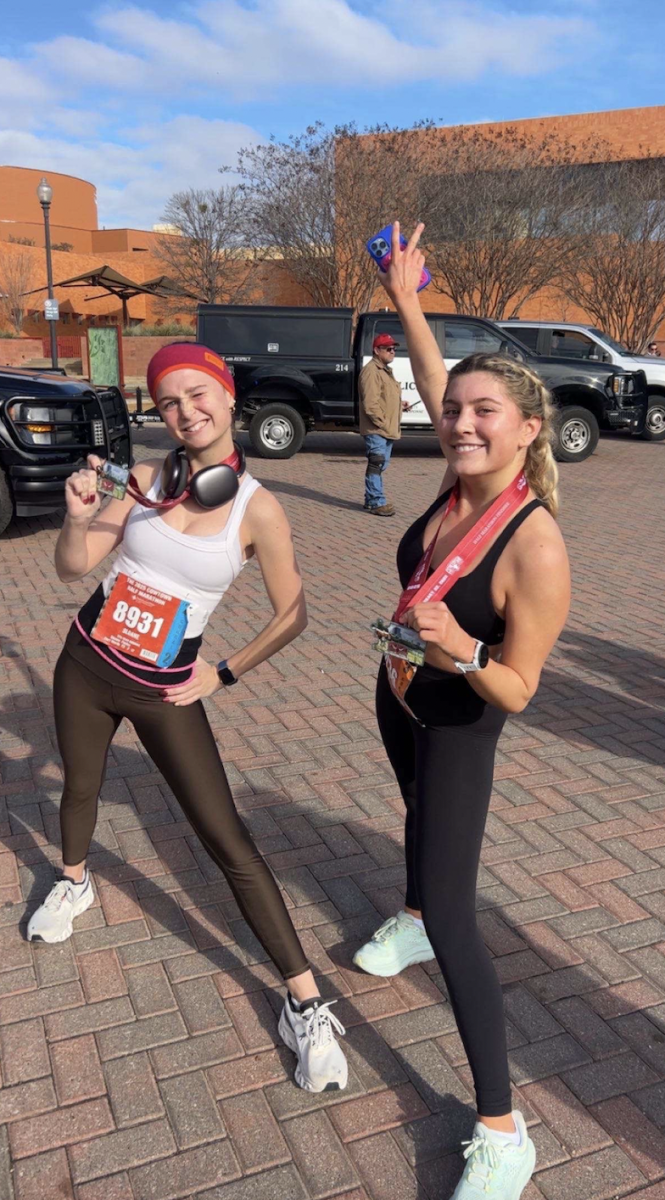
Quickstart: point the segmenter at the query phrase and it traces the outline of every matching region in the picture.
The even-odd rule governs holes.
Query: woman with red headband
[[[166,459],[139,462],[122,499],[123,486],[100,513],[100,491],[119,485],[94,455],[66,483],[67,514],[55,549],[56,570],[61,581],[74,582],[94,571],[113,549],[120,551],[101,584],[82,607],[69,632],[53,676],[57,739],[64,766],[64,788],[60,811],[64,871],[28,925],[28,940],[59,942],[71,937],[73,920],[93,903],[94,893],[86,865],[110,743],[123,718],[127,718],[172,791],[205,850],[224,873],[244,918],[288,983],[288,992],[278,1028],[285,1042],[297,1054],[296,1082],[315,1092],[347,1086],[347,1063],[333,1033],[345,1031],[320,996],[278,887],[237,812],[202,702],[274,654],[304,631],[307,619],[303,590],[287,518],[279,502],[244,470],[241,449],[233,443],[234,384],[226,363],[212,351],[193,343],[176,343],[160,349],[148,365],[148,389],[177,447]],[[248,559],[256,556],[275,615],[248,644],[214,667],[200,655],[202,636],[207,620]]]

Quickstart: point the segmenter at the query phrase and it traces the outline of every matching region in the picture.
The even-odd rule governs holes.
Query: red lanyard
[[[407,609],[417,604],[441,600],[454,584],[457,578],[475,559],[495,533],[504,526],[523,501],[527,490],[527,479],[521,471],[510,485],[504,490],[485,513],[439,566],[430,579],[426,578],[442,526],[449,514],[459,501],[459,481],[455,486],[449,498],[437,530],[399,601],[393,620],[400,622]]]

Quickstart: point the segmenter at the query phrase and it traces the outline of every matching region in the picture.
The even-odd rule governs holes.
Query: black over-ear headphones
[[[202,508],[211,509],[218,507],[232,500],[238,491],[240,476],[245,472],[245,458],[242,446],[234,441],[234,453],[224,462],[200,469],[189,479],[189,465],[184,447],[179,447],[169,452],[164,462],[161,483],[165,500],[152,501],[142,495],[134,477],[130,475],[129,493],[144,507],[157,508],[170,508],[190,497]]]

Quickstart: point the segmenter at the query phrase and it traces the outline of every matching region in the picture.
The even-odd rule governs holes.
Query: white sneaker
[[[467,1164],[451,1200],[518,1200],[532,1175],[536,1158],[535,1147],[528,1135],[522,1114],[514,1110],[512,1115],[521,1137],[520,1146],[488,1137],[486,1129],[480,1122],[476,1124],[473,1138],[466,1145],[464,1156]]]
[[[427,935],[410,914],[400,910],[397,916],[388,918],[373,935],[370,941],[361,947],[353,957],[353,963],[365,972],[375,976],[388,977],[396,975],[409,966],[420,963],[433,960],[435,955]]]
[[[59,878],[42,904],[31,917],[27,929],[27,941],[40,940],[50,943],[62,942],[70,937],[73,931],[73,920],[89,908],[95,900],[90,875],[86,871],[86,882],[79,887],[66,877]]]
[[[298,1062],[295,1073],[295,1082],[303,1089],[313,1092],[344,1090],[348,1080],[348,1067],[345,1055],[336,1040],[333,1028],[339,1035],[344,1035],[345,1029],[341,1023],[329,1010],[334,1001],[324,1003],[315,1001],[302,1012],[294,1011],[287,995],[279,1023],[279,1033],[286,1045],[296,1054]]]

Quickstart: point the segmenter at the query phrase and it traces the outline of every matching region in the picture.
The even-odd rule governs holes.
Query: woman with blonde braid
[[[437,957],[474,1078],[478,1115],[474,1134],[465,1151],[466,1167],[452,1200],[518,1200],[533,1171],[535,1151],[520,1113],[512,1111],[501,987],[476,923],[475,894],[480,852],[492,786],[496,745],[508,714],[521,712],[536,692],[543,667],[567,618],[570,585],[567,555],[557,524],[557,470],[550,448],[552,409],[547,390],[536,374],[517,361],[498,355],[471,355],[448,374],[415,293],[425,259],[418,248],[421,225],[401,253],[395,225],[391,267],[381,281],[401,317],[417,388],[436,427],[449,470],[438,497],[404,535],[396,555],[403,593],[394,620],[417,631],[426,647],[425,664],[415,671],[394,655],[386,655],[379,672],[376,703],[379,728],[406,805],[407,888],[405,910],[387,921],[355,958],[356,964],[373,974],[392,975],[411,963]]]

